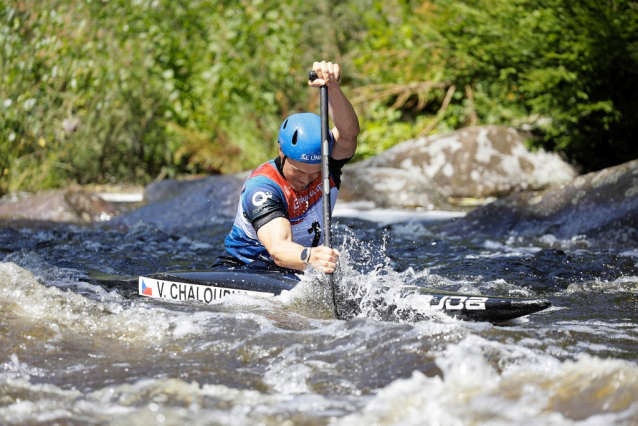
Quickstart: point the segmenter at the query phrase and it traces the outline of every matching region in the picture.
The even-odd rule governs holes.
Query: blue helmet
[[[290,116],[283,122],[280,128],[278,136],[278,141],[284,155],[296,161],[311,164],[321,163],[321,120],[318,115],[311,113],[298,113]],[[331,132],[329,130],[329,152],[332,152],[334,140]]]

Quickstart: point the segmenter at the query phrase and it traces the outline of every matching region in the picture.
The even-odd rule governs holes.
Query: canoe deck
[[[252,271],[229,267],[221,270],[203,271],[180,271],[156,273],[133,278],[111,277],[102,277],[87,280],[108,290],[117,289],[126,297],[141,296],[176,301],[196,301],[204,303],[211,303],[229,295],[239,293],[262,297],[270,297],[278,295],[285,290],[292,290],[299,282],[299,278],[295,274],[285,273],[270,270]],[[430,296],[428,307],[419,309],[416,317],[426,316],[423,312],[440,312],[455,318],[472,321],[502,322],[541,311],[550,307],[551,303],[547,299],[535,298],[521,298],[462,294],[415,286],[406,286],[401,289],[404,296],[415,293]],[[407,312],[398,311],[395,306],[384,306],[382,310],[396,316],[415,317]],[[353,308],[352,300],[345,304]]]

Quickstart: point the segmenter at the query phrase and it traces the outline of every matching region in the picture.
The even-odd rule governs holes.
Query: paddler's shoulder
[[[278,168],[275,160],[271,160],[264,163],[255,169],[251,174],[245,183],[251,182],[260,181],[271,181],[277,186],[281,187],[287,185],[284,178],[281,174]]]
[[[277,166],[274,159],[266,162],[262,164],[255,169],[253,171],[249,177],[250,178],[260,175],[264,175],[279,174]]]

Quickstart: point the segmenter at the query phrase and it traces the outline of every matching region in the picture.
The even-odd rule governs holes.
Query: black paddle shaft
[[[320,105],[322,149],[322,169],[323,206],[324,228],[324,245],[332,249],[331,220],[330,182],[329,165],[329,130],[328,97],[327,86],[325,85],[320,87]],[[315,71],[309,71],[309,81],[315,81],[318,77]]]
[[[321,139],[322,165],[321,169],[322,173],[322,183],[323,217],[324,225],[323,230],[324,240],[323,245],[332,249],[331,220],[330,178],[329,167],[329,158],[330,154],[329,147],[329,137],[328,90],[326,85],[320,86],[320,105],[321,127]],[[333,274],[329,273],[327,277],[332,291],[334,316],[338,318],[338,313],[336,307],[336,294]],[[309,80],[313,81],[319,78],[316,72],[312,70],[308,74]]]

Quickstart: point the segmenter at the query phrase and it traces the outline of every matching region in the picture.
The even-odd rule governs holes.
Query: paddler
[[[318,115],[311,113],[298,113],[290,116],[282,122],[278,134],[279,156],[255,169],[244,184],[233,228],[225,240],[226,253],[218,258],[214,266],[235,266],[246,265],[256,261],[274,263],[280,268],[303,270],[309,265],[326,273],[331,273],[335,270],[339,254],[337,250],[322,246],[323,213],[321,170],[321,121]],[[340,185],[341,169],[355,154],[360,129],[357,116],[350,102],[340,89],[339,83],[341,72],[338,64],[323,61],[312,63],[318,79],[308,82],[311,87],[328,86],[329,112],[335,126],[331,132],[329,167],[331,211],[335,204]]]

